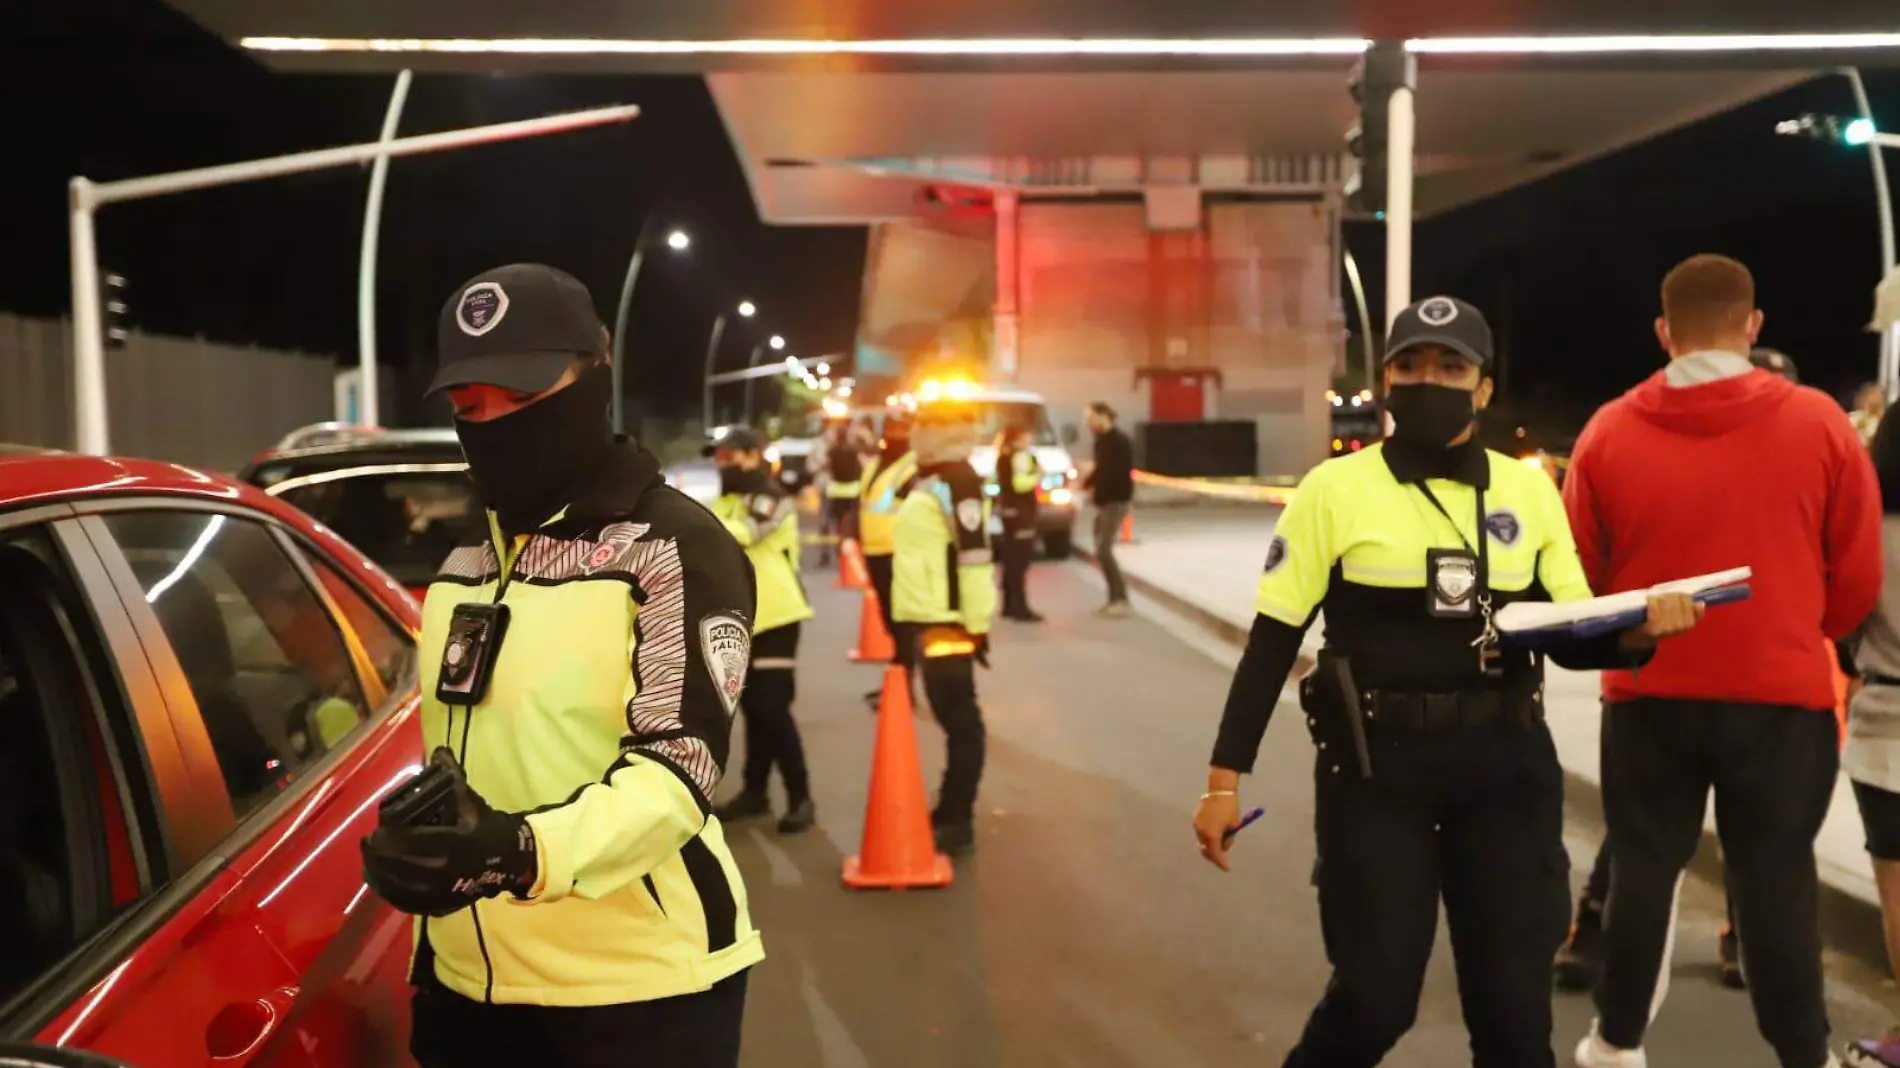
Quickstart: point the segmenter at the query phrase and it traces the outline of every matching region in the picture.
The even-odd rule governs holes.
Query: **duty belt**
[[[1526,694],[1489,690],[1447,694],[1377,692],[1367,695],[1368,719],[1375,729],[1383,728],[1411,733],[1442,733],[1500,725],[1527,727],[1544,719],[1542,702]]]

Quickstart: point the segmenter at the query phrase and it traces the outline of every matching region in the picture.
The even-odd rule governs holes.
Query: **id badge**
[[[509,612],[507,605],[467,603],[454,607],[441,659],[436,696],[445,704],[473,707],[484,699],[508,624]]]
[[[1426,555],[1426,590],[1429,614],[1434,618],[1459,620],[1475,618],[1478,613],[1478,564],[1474,554],[1461,550],[1430,549]]]

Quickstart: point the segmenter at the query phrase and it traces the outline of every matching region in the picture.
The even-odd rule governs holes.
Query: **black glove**
[[[381,826],[361,842],[366,882],[379,896],[403,913],[440,918],[507,891],[525,898],[538,876],[536,840],[524,816],[496,811],[464,782],[458,779],[453,798],[454,822],[445,826]]]
[[[990,646],[988,634],[972,635],[975,645],[973,656],[975,662],[987,670],[991,667],[988,658]]]

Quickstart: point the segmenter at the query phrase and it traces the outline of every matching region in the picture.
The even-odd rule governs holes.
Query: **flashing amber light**
[[[1342,449],[1344,446],[1344,440],[1336,437],[1333,441],[1332,446],[1335,451]]]

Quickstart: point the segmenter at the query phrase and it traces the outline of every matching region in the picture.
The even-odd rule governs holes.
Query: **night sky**
[[[690,416],[710,322],[720,306],[750,296],[766,311],[759,330],[783,332],[804,355],[848,351],[855,328],[865,242],[863,230],[762,227],[707,92],[697,78],[418,76],[402,131],[426,132],[614,103],[640,103],[646,114],[631,125],[394,162],[383,225],[380,345],[385,361],[419,367],[428,359],[439,302],[466,276],[504,261],[545,260],[577,274],[609,315],[641,219],[687,228],[697,240],[687,257],[649,256],[630,334],[630,412]],[[1866,153],[1773,135],[1774,122],[1804,110],[1848,112],[1852,97],[1841,79],[1827,79],[1423,225],[1417,237],[1416,290],[1464,295],[1490,312],[1506,355],[1506,395],[1541,418],[1571,423],[1660,364],[1651,329],[1661,274],[1678,259],[1701,250],[1736,254],[1755,268],[1768,321],[1763,340],[1792,354],[1805,380],[1842,395],[1873,376],[1878,342],[1865,332],[1879,255]],[[0,310],[53,317],[67,313],[65,182],[74,173],[104,180],[375,139],[392,78],[271,74],[154,0],[61,0],[56,4],[0,4],[0,113],[8,116],[8,148],[0,173]],[[126,275],[135,325],[154,331],[346,355],[355,353],[355,289],[366,171],[350,169],[112,207],[100,214],[101,264]],[[1378,228],[1354,225],[1348,233],[1380,308]],[[1876,114],[1900,124],[1900,71],[1869,72]],[[736,336],[726,351],[727,366],[744,359]]]

